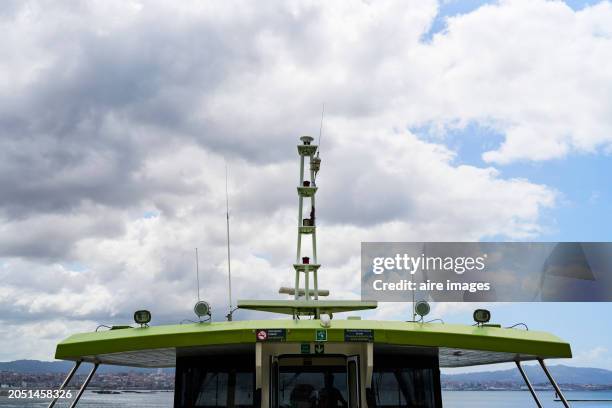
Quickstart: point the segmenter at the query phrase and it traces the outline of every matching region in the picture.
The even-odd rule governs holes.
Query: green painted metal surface
[[[361,310],[375,309],[378,303],[374,301],[346,301],[324,300],[238,300],[238,307],[241,309],[246,309],[285,314],[293,315],[295,311],[306,314],[307,313],[314,314],[314,311],[318,309],[322,313],[334,313],[347,312]]]
[[[286,329],[287,335],[286,341],[300,343],[314,341],[317,329],[322,329],[319,320],[251,320],[244,321],[158,326],[76,334],[58,344],[55,357],[59,359],[77,360],[82,356],[124,352],[161,348],[173,348],[218,345],[248,344],[256,342],[255,329]],[[526,354],[546,358],[571,358],[570,344],[549,333],[523,330],[448,324],[358,320],[332,320],[331,327],[327,328],[327,342],[345,342],[345,329],[370,329],[374,331],[374,343],[379,344],[386,344],[441,347]]]

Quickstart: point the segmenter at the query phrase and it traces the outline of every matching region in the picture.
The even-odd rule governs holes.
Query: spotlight
[[[491,315],[490,311],[483,309],[478,309],[474,311],[473,316],[474,321],[479,324],[483,324],[489,322],[491,317]]]
[[[136,323],[141,325],[141,327],[145,326],[149,325],[148,324],[151,320],[151,313],[147,310],[139,310],[134,313],[134,320]]]
[[[195,304],[194,309],[194,313],[199,317],[197,318],[201,318],[204,316],[210,316],[210,306],[207,302],[203,301],[199,301]]]

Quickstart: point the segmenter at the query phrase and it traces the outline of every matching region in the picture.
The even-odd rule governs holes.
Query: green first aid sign
[[[317,329],[316,332],[315,340],[318,342],[327,341],[327,330],[325,329]]]

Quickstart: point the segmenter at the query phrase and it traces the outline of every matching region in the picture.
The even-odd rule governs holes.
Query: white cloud
[[[96,328],[97,323],[92,321],[81,321],[59,318],[47,321],[29,322],[22,322],[14,324],[5,324],[0,325],[0,347],[3,351],[0,355],[0,359],[3,361],[21,358],[45,360],[51,360],[55,353],[55,347],[59,339],[63,339],[76,332],[81,332],[90,331]]]
[[[576,12],[562,2],[544,1],[508,0],[495,5],[484,6],[470,13],[448,19],[448,30],[435,36],[431,44],[416,47],[415,58],[424,62],[415,64],[422,70],[420,79],[426,83],[422,108],[417,115],[461,125],[473,121],[495,129],[506,138],[498,149],[483,153],[484,160],[501,164],[519,160],[544,160],[562,157],[571,152],[593,152],[602,147],[609,147],[612,137],[612,121],[609,114],[611,101],[609,96],[612,77],[612,5],[607,1]]]
[[[609,367],[612,363],[612,356],[610,353],[608,348],[600,345],[589,349],[578,350],[575,355],[572,359],[572,364],[577,366],[596,367]]]

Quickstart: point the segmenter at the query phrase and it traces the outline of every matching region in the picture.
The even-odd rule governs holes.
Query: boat
[[[509,362],[516,364],[537,407],[542,405],[522,367],[524,361],[538,361],[565,408],[569,405],[547,367],[545,360],[572,357],[570,344],[550,333],[490,323],[490,313],[482,309],[474,311],[475,323],[460,325],[422,319],[429,311],[429,305],[423,301],[416,304],[416,314],[408,321],[383,321],[362,318],[354,312],[377,309],[377,302],[364,300],[329,300],[329,291],[318,287],[318,272],[322,269],[317,256],[315,201],[321,159],[313,137],[302,136],[297,146],[299,161],[297,248],[293,271],[295,286],[280,288],[279,292],[291,298],[268,300],[239,300],[237,309],[274,313],[270,319],[235,321],[230,310],[227,321],[211,321],[210,306],[204,301],[198,301],[194,310],[200,321],[187,324],[150,325],[151,313],[143,309],[134,314],[135,325],[112,326],[108,330],[74,334],[57,344],[55,358],[75,362],[59,390],[64,390],[82,363],[92,367],[70,406],[76,406],[99,366],[104,364],[132,367],[175,367],[174,407],[245,407],[300,408],[347,407],[354,408],[399,407],[440,408],[442,404],[440,369],[446,367],[464,367]],[[312,243],[308,256],[304,255],[308,237]],[[304,204],[311,204],[307,217],[303,210]],[[50,402],[49,407],[56,405],[57,399]]]

